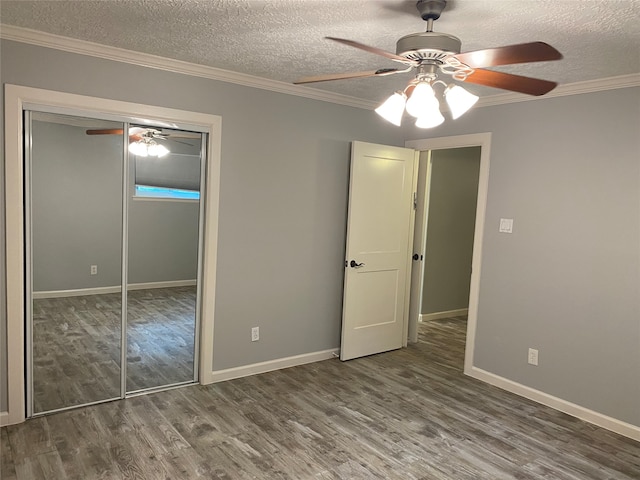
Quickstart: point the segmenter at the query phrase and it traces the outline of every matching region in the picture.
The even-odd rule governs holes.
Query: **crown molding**
[[[182,74],[214,80],[317,100],[365,109],[372,109],[377,106],[374,102],[354,97],[291,84],[217,68],[124,49],[71,38],[11,25],[0,24],[0,38],[13,41],[84,55]]]
[[[119,48],[15,26],[0,24],[0,38],[13,41],[84,55],[182,74],[204,78],[296,96],[348,106],[371,110],[378,106],[378,102],[268,79],[217,68]],[[640,86],[640,73],[632,74],[560,85],[551,92],[543,96],[532,96],[515,93],[505,93],[480,98],[475,108],[536,100],[609,90]]]

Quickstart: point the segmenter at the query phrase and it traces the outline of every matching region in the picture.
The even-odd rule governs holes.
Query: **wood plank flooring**
[[[1,479],[293,479],[297,480],[374,479],[422,480],[431,479],[512,479],[595,480],[640,478],[640,444],[631,440],[462,375],[465,318],[452,318],[420,324],[420,343],[401,350],[345,362],[335,359],[206,386],[192,386],[41,417],[0,430]]]
[[[98,295],[37,299],[33,303],[33,341],[34,409],[36,413],[113,398],[120,397],[121,329],[121,294],[103,294]],[[127,391],[131,391],[193,380],[193,365],[196,286],[129,291],[128,299]]]

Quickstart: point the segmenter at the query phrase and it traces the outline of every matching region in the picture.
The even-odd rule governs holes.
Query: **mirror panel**
[[[31,124],[30,186],[31,218],[31,313],[32,409],[34,414],[120,397],[122,282],[122,183],[124,149],[121,123],[53,114],[33,112]],[[87,135],[89,129],[120,129],[120,134]]]
[[[196,133],[137,125],[130,125],[130,143],[148,143],[144,145],[130,146],[128,217],[127,367],[126,374],[126,388],[129,393],[156,387],[195,381],[195,350],[200,206],[201,134]],[[149,141],[165,147],[169,152],[160,157],[153,155]]]

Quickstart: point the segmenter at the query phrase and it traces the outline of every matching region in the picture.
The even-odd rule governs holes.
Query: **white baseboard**
[[[467,375],[495,386],[565,413],[629,438],[640,441],[640,426],[636,426],[594,411],[562,399],[491,373],[476,367],[472,367],[469,371],[464,371]]]
[[[459,309],[447,311],[438,312],[426,314],[420,314],[419,318],[419,322],[423,322],[431,320],[436,320],[440,319],[453,317],[467,315],[468,313],[468,307],[463,309]]]
[[[192,279],[188,280],[181,280],[169,281],[157,282],[137,283],[128,285],[128,290],[139,290],[161,288],[183,287],[186,286],[196,286],[197,282],[196,279]]]
[[[81,296],[119,293],[121,290],[121,286],[109,286],[105,287],[100,287],[81,289],[62,290],[33,292],[33,299],[55,298]],[[182,280],[157,282],[137,283],[127,285],[129,290],[135,290],[178,287],[187,286],[196,286],[196,279]]]
[[[330,349],[326,350],[277,359],[253,364],[216,371],[212,371],[202,383],[207,383],[220,382],[243,377],[306,364],[330,359],[339,357],[339,349]]]
[[[5,411],[1,411],[3,412],[0,412],[0,427],[6,426],[9,425],[9,412]]]

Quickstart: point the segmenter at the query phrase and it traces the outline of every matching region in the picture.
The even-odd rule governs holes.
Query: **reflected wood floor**
[[[456,480],[463,479],[640,479],[640,444],[582,421],[462,375],[465,318],[453,318],[420,324],[420,343],[401,350],[342,363],[335,359],[206,386],[192,386],[46,416],[1,429],[1,479],[301,479],[319,480],[340,479]]]
[[[121,294],[102,294],[97,295],[39,299],[33,301],[33,359],[34,381],[34,412],[43,412],[74,405],[79,405],[120,396],[121,331]],[[127,390],[131,391],[193,380],[193,363],[196,291],[196,286],[140,290],[133,290],[128,293],[127,364]]]

